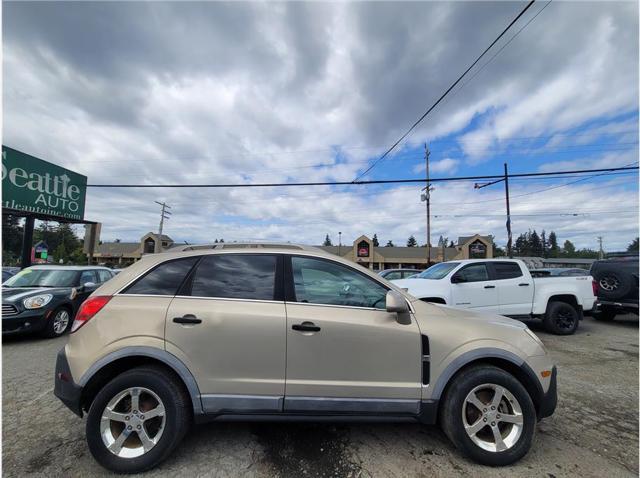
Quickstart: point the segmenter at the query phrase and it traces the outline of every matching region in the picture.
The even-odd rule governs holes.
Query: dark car
[[[3,267],[2,270],[2,281],[3,283],[8,279],[20,271],[20,267]]]
[[[416,274],[419,274],[423,270],[413,269],[388,269],[379,272],[379,275],[387,280],[395,280],[404,279]]]
[[[637,253],[633,254],[626,253],[613,255],[606,259],[594,262],[591,269],[591,273],[598,286],[598,303],[594,317],[599,320],[608,321],[614,319],[617,314],[632,312],[638,315],[639,300],[638,296],[639,278],[639,257]]]
[[[50,266],[44,265],[25,268],[2,284],[2,335],[26,332],[38,332],[47,337],[56,337],[62,335],[69,330],[75,313],[82,302],[101,284],[112,278],[114,274],[106,267],[75,266]]]

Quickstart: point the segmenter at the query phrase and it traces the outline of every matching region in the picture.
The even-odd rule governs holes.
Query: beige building
[[[458,238],[458,244],[454,247],[431,247],[430,260],[426,257],[427,247],[374,247],[372,240],[366,236],[361,236],[354,241],[351,246],[319,246],[324,250],[355,262],[370,269],[377,270],[396,268],[407,268],[424,269],[431,263],[460,259],[481,258],[493,258],[493,242],[491,236],[482,236],[477,234],[472,236],[462,236]]]
[[[111,265],[112,266],[127,266],[138,260],[144,254],[159,252],[163,252],[170,248],[174,245],[174,242],[169,236],[165,235],[160,236],[152,231],[142,236],[139,242],[114,242],[98,244],[93,255],[95,263]]]

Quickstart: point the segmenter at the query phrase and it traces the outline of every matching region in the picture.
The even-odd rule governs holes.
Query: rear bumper
[[[64,347],[58,354],[55,367],[54,388],[54,395],[58,398],[74,413],[80,417],[84,416],[83,415],[81,404],[82,387],[76,384],[73,379],[66,356]]]
[[[554,412],[556,408],[557,404],[557,369],[554,365],[552,372],[550,381],[550,385],[547,392],[542,395],[538,409],[538,419],[545,418],[551,416]]]

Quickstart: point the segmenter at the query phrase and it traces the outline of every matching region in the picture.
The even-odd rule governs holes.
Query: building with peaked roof
[[[381,270],[393,268],[408,268],[423,269],[434,263],[458,259],[483,258],[493,258],[493,242],[491,236],[484,236],[478,234],[471,236],[462,236],[458,238],[458,244],[454,247],[431,247],[429,260],[426,256],[427,247],[399,247],[393,246],[389,247],[375,246],[370,238],[364,235],[353,241],[352,245],[332,246],[318,246],[323,250],[355,262],[367,268],[375,270]]]
[[[113,242],[98,244],[93,254],[94,262],[114,266],[127,266],[138,260],[144,254],[159,252],[165,252],[174,245],[174,241],[167,235],[159,235],[153,232],[149,232],[141,238],[139,242]]]

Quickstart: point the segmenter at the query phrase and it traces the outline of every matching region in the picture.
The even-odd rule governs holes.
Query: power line
[[[373,180],[365,181],[326,181],[291,183],[251,183],[245,184],[241,183],[237,184],[88,184],[87,187],[102,188],[244,188],[267,187],[293,187],[326,186],[370,185],[381,184],[401,184],[424,183],[425,179],[408,178],[408,179]],[[627,166],[623,167],[593,169],[573,170],[549,172],[541,172],[510,174],[509,178],[528,177],[539,177],[556,175],[575,174],[622,171],[629,170],[639,170],[638,166]],[[431,178],[429,182],[440,182],[499,179],[504,177],[504,175],[483,175],[479,176],[446,177]]]
[[[463,73],[417,121],[379,158],[367,169],[356,177],[353,182],[356,182],[370,171],[393,151],[400,142],[406,138],[449,93],[450,91],[454,89],[467,74],[485,55],[509,30],[525,13],[535,2],[535,0],[531,0],[525,7],[509,24],[500,34]]]

